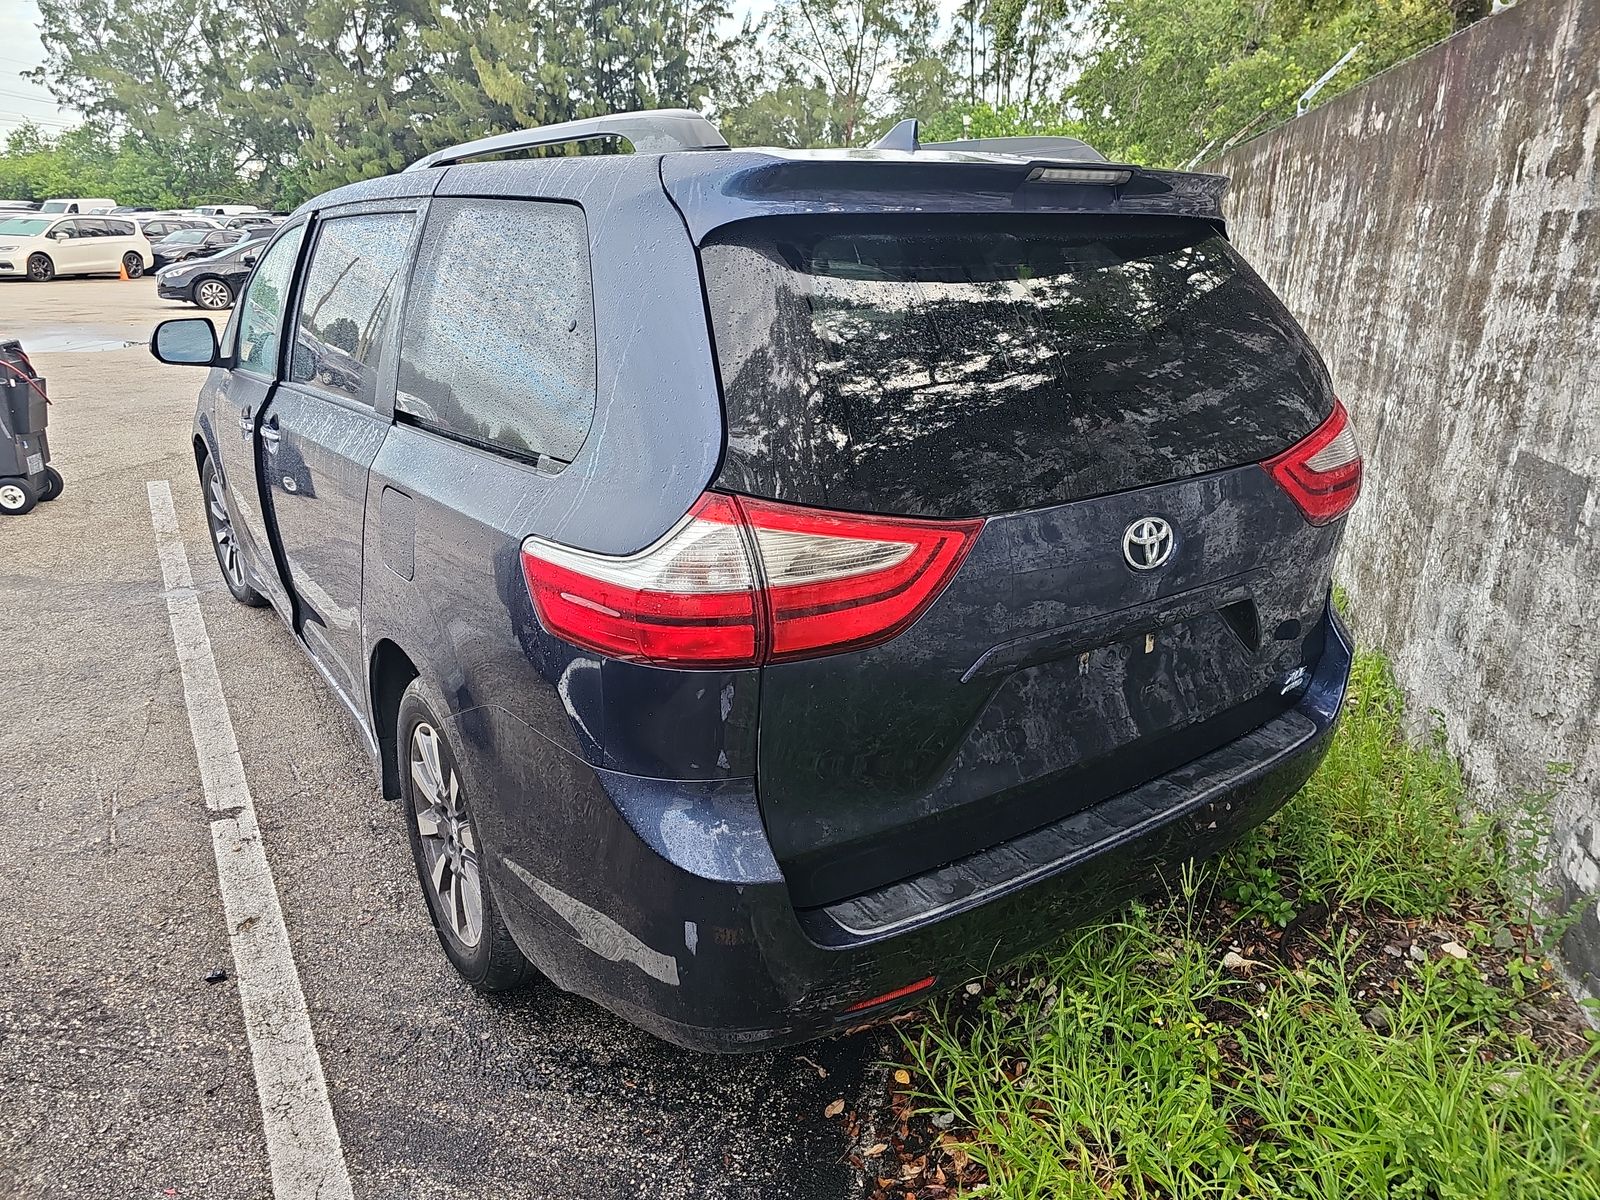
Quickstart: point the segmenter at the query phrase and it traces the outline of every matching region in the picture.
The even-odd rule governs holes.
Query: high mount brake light
[[[1324,525],[1347,513],[1354,505],[1361,489],[1363,465],[1353,426],[1342,403],[1336,399],[1333,412],[1318,428],[1287,450],[1262,464],[1300,509],[1312,525]]]
[[[839,513],[707,492],[683,519],[654,544],[629,556],[600,555],[529,537],[522,549],[523,569],[539,619],[557,637],[614,658],[666,666],[737,667],[830,654],[879,644],[898,635],[925,611],[960,566],[983,524],[982,520],[936,521]]]

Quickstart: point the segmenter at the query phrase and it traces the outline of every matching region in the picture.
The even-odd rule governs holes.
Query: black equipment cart
[[[44,379],[38,375],[17,340],[0,340],[0,514],[19,515],[30,511],[37,502],[53,500],[62,493],[62,475],[49,465],[50,455],[46,432],[48,405]]]

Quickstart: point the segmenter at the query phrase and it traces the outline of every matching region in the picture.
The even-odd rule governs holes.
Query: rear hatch
[[[1298,669],[1320,655],[1323,607],[1337,527],[1314,527],[1260,464],[1315,431],[1335,408],[1326,370],[1294,321],[1210,221],[1176,216],[878,211],[757,216],[709,230],[699,248],[727,415],[728,447],[718,488],[831,511],[985,521],[955,576],[913,626],[883,645],[763,667],[757,786],[769,836],[799,906],[824,905],[992,846],[1174,768],[1263,723],[1289,703]]]

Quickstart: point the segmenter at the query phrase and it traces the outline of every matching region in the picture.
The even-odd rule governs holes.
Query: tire
[[[212,277],[203,277],[194,284],[191,293],[192,302],[197,306],[210,311],[218,311],[231,307],[234,302],[233,288],[226,281]]]
[[[32,510],[39,500],[39,493],[28,479],[20,477],[0,478],[0,513],[7,515],[22,515]]]
[[[122,264],[130,280],[142,277],[145,272],[145,266],[141,255],[137,252],[129,251],[122,257]]]
[[[54,467],[46,466],[45,471],[45,483],[40,493],[39,498],[41,502],[53,501],[59,497],[64,489],[64,479]]]
[[[203,500],[209,532],[220,573],[232,596],[240,603],[250,607],[263,607],[267,600],[246,581],[243,556],[234,533],[232,520],[220,478],[216,473],[209,455],[202,464],[200,474]]]
[[[449,961],[469,984],[479,991],[492,993],[513,989],[524,983],[532,969],[506,929],[487,883],[481,838],[444,725],[435,715],[418,680],[413,680],[400,699],[396,731],[401,793],[416,869],[435,931]]]
[[[33,282],[48,282],[55,277],[55,267],[49,256],[43,253],[35,253],[28,258],[27,265],[27,278]]]

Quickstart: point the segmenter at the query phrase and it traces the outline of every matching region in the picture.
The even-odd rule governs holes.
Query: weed
[[[1380,657],[1359,655],[1346,714],[1321,770],[1271,824],[1212,867],[1187,869],[1164,900],[1133,905],[1117,918],[1073,933],[1051,953],[993,982],[978,1001],[961,993],[901,1033],[926,1111],[956,1114],[956,1129],[937,1137],[951,1174],[925,1194],[982,1179],[986,1195],[1031,1200],[1085,1197],[1394,1197],[1600,1200],[1600,1046],[1584,1039],[1535,938],[1538,805],[1498,828],[1467,810],[1461,776],[1437,732],[1415,745],[1405,738],[1399,691]],[[1562,1004],[1559,1037],[1541,1015]],[[900,1181],[895,1196],[919,1193]]]

